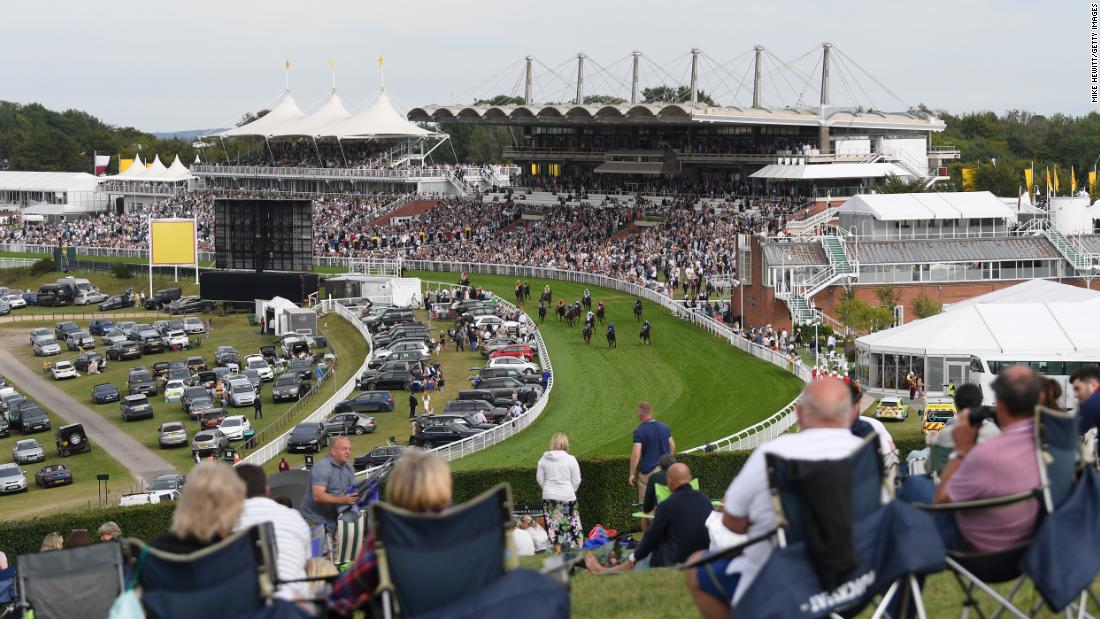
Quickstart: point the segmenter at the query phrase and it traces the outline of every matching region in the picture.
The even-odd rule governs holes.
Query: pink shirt
[[[958,502],[1001,497],[1035,489],[1040,483],[1034,436],[1034,421],[1030,419],[1011,425],[998,436],[986,440],[971,449],[954,475],[948,480],[947,495],[950,502]],[[986,552],[999,551],[1028,541],[1034,536],[1040,505],[1035,499],[1009,506],[960,512],[955,513],[956,521],[963,536],[976,550]]]

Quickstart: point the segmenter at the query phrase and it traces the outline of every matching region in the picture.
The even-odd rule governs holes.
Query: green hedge
[[[52,514],[26,520],[7,522],[0,522],[0,550],[6,552],[11,560],[19,554],[39,551],[44,536],[55,531],[66,537],[72,529],[87,529],[94,540],[97,530],[104,522],[111,521],[118,523],[125,536],[147,540],[167,530],[170,525],[174,505],[170,503],[161,504],[111,508]]]

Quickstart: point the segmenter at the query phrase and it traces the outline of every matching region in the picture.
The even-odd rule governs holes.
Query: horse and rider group
[[[560,297],[553,308],[559,322],[565,322],[567,326],[574,327],[583,318],[582,336],[585,344],[590,344],[597,324],[606,324],[606,337],[609,348],[617,348],[617,335],[615,325],[607,322],[606,307],[603,301],[597,302],[593,312],[593,300],[589,290],[585,289],[580,300],[570,303]],[[633,310],[635,321],[642,323],[638,338],[642,344],[652,344],[651,323],[643,318],[643,306],[640,299],[635,299]],[[553,300],[551,285],[546,285],[539,298],[538,315],[540,324],[545,322],[549,307]],[[528,282],[516,280],[515,289],[516,299],[521,303],[530,298],[530,288]]]

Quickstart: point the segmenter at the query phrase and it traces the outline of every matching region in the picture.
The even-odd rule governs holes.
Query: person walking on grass
[[[262,401],[258,393],[254,399],[254,419],[258,420],[263,418],[262,407]]]

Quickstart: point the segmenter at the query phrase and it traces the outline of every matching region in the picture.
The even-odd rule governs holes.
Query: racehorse
[[[613,325],[609,325],[606,334],[607,341],[610,348],[617,348],[617,342],[616,333]]]
[[[566,311],[565,301],[560,299],[557,305],[555,310],[558,317],[560,321],[565,319]]]
[[[639,335],[639,337],[643,344],[651,344],[651,325],[647,320],[643,325]]]
[[[603,324],[605,322],[605,307],[603,302],[599,302],[595,313],[596,317],[597,323]]]
[[[544,302],[540,302],[539,307],[538,313],[540,322],[540,324],[544,323],[547,312],[546,304]]]
[[[583,339],[585,344],[589,346],[594,329],[593,325],[590,323],[586,323],[582,332]]]
[[[582,298],[582,302],[583,308],[587,311],[591,310],[592,302],[591,297],[587,290]]]
[[[640,299],[635,302],[633,313],[636,321],[640,321],[642,317],[642,303]]]
[[[569,306],[566,312],[565,316],[568,327],[573,327],[579,314],[579,310],[574,306]]]
[[[552,295],[551,288],[548,284],[547,286],[545,286],[541,296],[540,297],[540,301],[544,301],[547,303],[552,303]]]
[[[522,283],[517,282],[515,288],[515,296],[518,304],[523,305],[525,302],[526,296],[525,298],[524,289]]]

